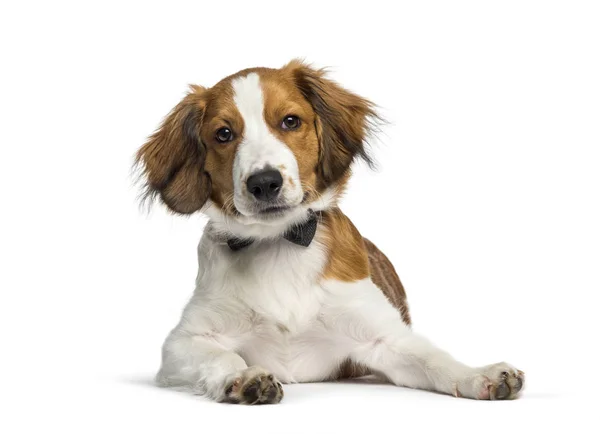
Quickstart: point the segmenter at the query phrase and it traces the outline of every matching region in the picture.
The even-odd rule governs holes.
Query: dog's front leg
[[[220,402],[225,402],[249,404],[259,404],[278,403],[283,398],[283,390],[280,383],[267,371],[257,366],[248,367],[245,361],[235,352],[216,342],[215,337],[209,333],[203,334],[192,334],[176,329],[169,335],[163,347],[163,355],[161,368],[157,376],[157,382],[164,386],[184,386],[189,387],[195,392]]]
[[[329,327],[337,335],[341,345],[347,345],[348,357],[354,362],[365,365],[374,371],[382,374],[395,384],[414,388],[432,390],[457,396],[478,399],[510,399],[516,397],[523,387],[524,377],[522,372],[505,363],[500,363],[477,368],[470,367],[457,361],[447,353],[434,346],[426,339],[414,333],[401,319],[400,313],[391,305],[380,290],[368,279],[352,283],[330,282],[325,285],[331,295],[327,310],[323,316]]]

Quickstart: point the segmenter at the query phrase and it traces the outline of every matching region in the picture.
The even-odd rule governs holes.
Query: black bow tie
[[[315,212],[309,209],[309,219],[302,223],[292,226],[283,234],[283,238],[293,243],[304,247],[308,247],[312,241],[315,235],[317,227],[317,216]],[[238,251],[250,245],[255,241],[251,238],[239,238],[233,237],[228,239],[227,240],[227,244],[232,251]]]

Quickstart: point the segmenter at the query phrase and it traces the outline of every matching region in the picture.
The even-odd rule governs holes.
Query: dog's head
[[[377,116],[370,102],[346,90],[326,78],[323,70],[316,70],[297,60],[279,69],[256,68],[244,70],[226,78],[211,88],[192,86],[191,90],[166,118],[161,126],[138,152],[137,157],[145,172],[149,196],[157,195],[175,213],[188,214],[201,210],[212,216],[218,214],[228,220],[243,224],[290,222],[304,214],[308,208],[324,209],[334,201],[348,179],[350,165],[357,156],[369,161],[365,148],[365,142],[373,121]]]

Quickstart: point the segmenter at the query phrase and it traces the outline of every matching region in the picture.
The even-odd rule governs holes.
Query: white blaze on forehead
[[[244,129],[242,138],[235,157],[233,172],[235,193],[234,198],[239,211],[244,212],[252,198],[248,198],[245,183],[249,176],[268,167],[279,170],[282,174],[284,181],[282,197],[285,201],[295,205],[301,201],[303,192],[300,183],[297,162],[293,153],[286,144],[274,136],[267,125],[264,116],[264,99],[259,74],[251,73],[245,76],[237,78],[232,81],[232,86],[234,93],[234,102],[244,122]]]
[[[234,92],[234,102],[244,121],[245,126],[244,135],[244,139],[251,139],[256,140],[263,139],[270,133],[264,121],[263,113],[264,111],[264,103],[262,89],[260,85],[260,79],[257,73],[252,73],[246,76],[233,80],[232,85]]]

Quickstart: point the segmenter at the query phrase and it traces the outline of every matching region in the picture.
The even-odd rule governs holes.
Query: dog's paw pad
[[[227,402],[253,405],[256,404],[274,404],[280,402],[283,397],[283,389],[280,383],[276,380],[274,376],[261,368],[255,367],[251,367],[241,372],[226,388],[226,398]]]

